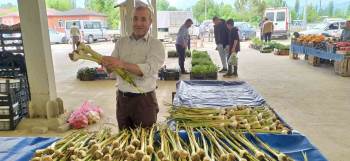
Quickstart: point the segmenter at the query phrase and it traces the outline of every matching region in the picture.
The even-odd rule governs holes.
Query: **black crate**
[[[10,91],[6,93],[0,93],[0,130],[14,130],[19,122],[23,115],[23,113],[22,109],[23,109],[20,99],[21,95],[19,91],[17,91],[17,92],[12,89],[10,89]]]
[[[5,78],[16,78],[23,77],[24,74],[21,72],[20,68],[14,68],[0,67],[0,77]]]
[[[22,118],[22,117],[18,115],[14,117],[9,119],[0,119],[0,131],[15,130],[18,124]]]
[[[193,80],[217,80],[218,74],[217,76],[217,72],[209,73],[199,74],[195,74],[191,72],[190,75],[190,79]]]
[[[25,77],[13,78],[1,78],[0,76],[0,93],[6,93],[10,91],[8,90],[21,91],[23,89],[25,89],[26,90],[22,92],[27,92],[24,94],[29,95],[29,90],[28,92],[29,86],[28,88],[28,83]]]
[[[180,70],[178,69],[170,69],[162,68],[161,70],[160,68],[158,75],[161,80],[179,80],[180,76]]]

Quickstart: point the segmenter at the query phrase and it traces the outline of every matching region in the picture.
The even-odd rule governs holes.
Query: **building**
[[[48,23],[48,27],[59,32],[64,32],[64,25],[66,20],[99,20],[105,23],[106,25],[107,21],[107,16],[101,13],[97,13],[97,12],[82,8],[77,8],[66,11],[59,11],[54,9],[48,8],[47,11]],[[20,20],[18,12],[12,12],[0,17],[0,23],[2,24],[11,25],[16,24],[20,22]]]

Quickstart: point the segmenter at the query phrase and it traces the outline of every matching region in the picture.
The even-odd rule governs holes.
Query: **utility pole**
[[[305,26],[307,23],[307,12],[308,2],[309,1],[305,0],[304,10],[304,14],[303,19]]]

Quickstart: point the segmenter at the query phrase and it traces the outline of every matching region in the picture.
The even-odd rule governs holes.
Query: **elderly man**
[[[126,82],[121,77],[117,76],[118,85],[117,98],[117,118],[119,130],[138,127],[136,126],[148,127],[152,126],[157,120],[157,114],[159,110],[155,92],[157,76],[158,71],[164,63],[165,59],[165,50],[163,44],[155,38],[151,37],[148,33],[150,27],[152,23],[151,14],[152,14],[149,8],[144,6],[136,7],[133,14],[133,31],[131,35],[122,38],[115,44],[115,48],[111,56],[104,56],[102,63],[107,69],[119,68],[123,69],[132,74],[136,84],[144,93],[140,93]]]
[[[182,74],[188,74],[188,73],[185,69],[184,65],[186,54],[185,56],[186,49],[190,44],[190,38],[188,30],[191,26],[193,23],[194,22],[190,19],[187,19],[183,25],[180,28],[177,34],[176,45],[176,50],[179,56],[179,64],[181,71]]]

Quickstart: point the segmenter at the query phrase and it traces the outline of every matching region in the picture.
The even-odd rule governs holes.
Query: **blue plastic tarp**
[[[302,153],[305,152],[308,158],[308,161],[328,161],[315,146],[311,144],[309,140],[304,136],[300,134],[287,135],[279,134],[256,134],[262,141],[270,146],[270,147],[282,152],[297,161],[304,161],[304,159]],[[257,144],[253,138],[250,134],[246,134],[247,138],[255,144],[262,149],[263,149],[261,145]],[[186,132],[182,131],[180,131],[180,137],[185,140],[188,141],[188,137]],[[199,133],[195,133],[196,137],[200,137]]]
[[[0,160],[3,161],[27,161],[31,159],[34,153],[37,149],[42,149],[47,147],[57,140],[59,139],[57,138],[52,138],[32,137],[0,137]]]
[[[242,81],[229,81],[193,80],[188,81],[178,81],[177,86],[176,94],[172,103],[176,106],[203,107],[220,107],[240,105],[247,105],[256,106],[264,104],[265,102],[264,98],[255,91],[251,86],[246,83]]]

